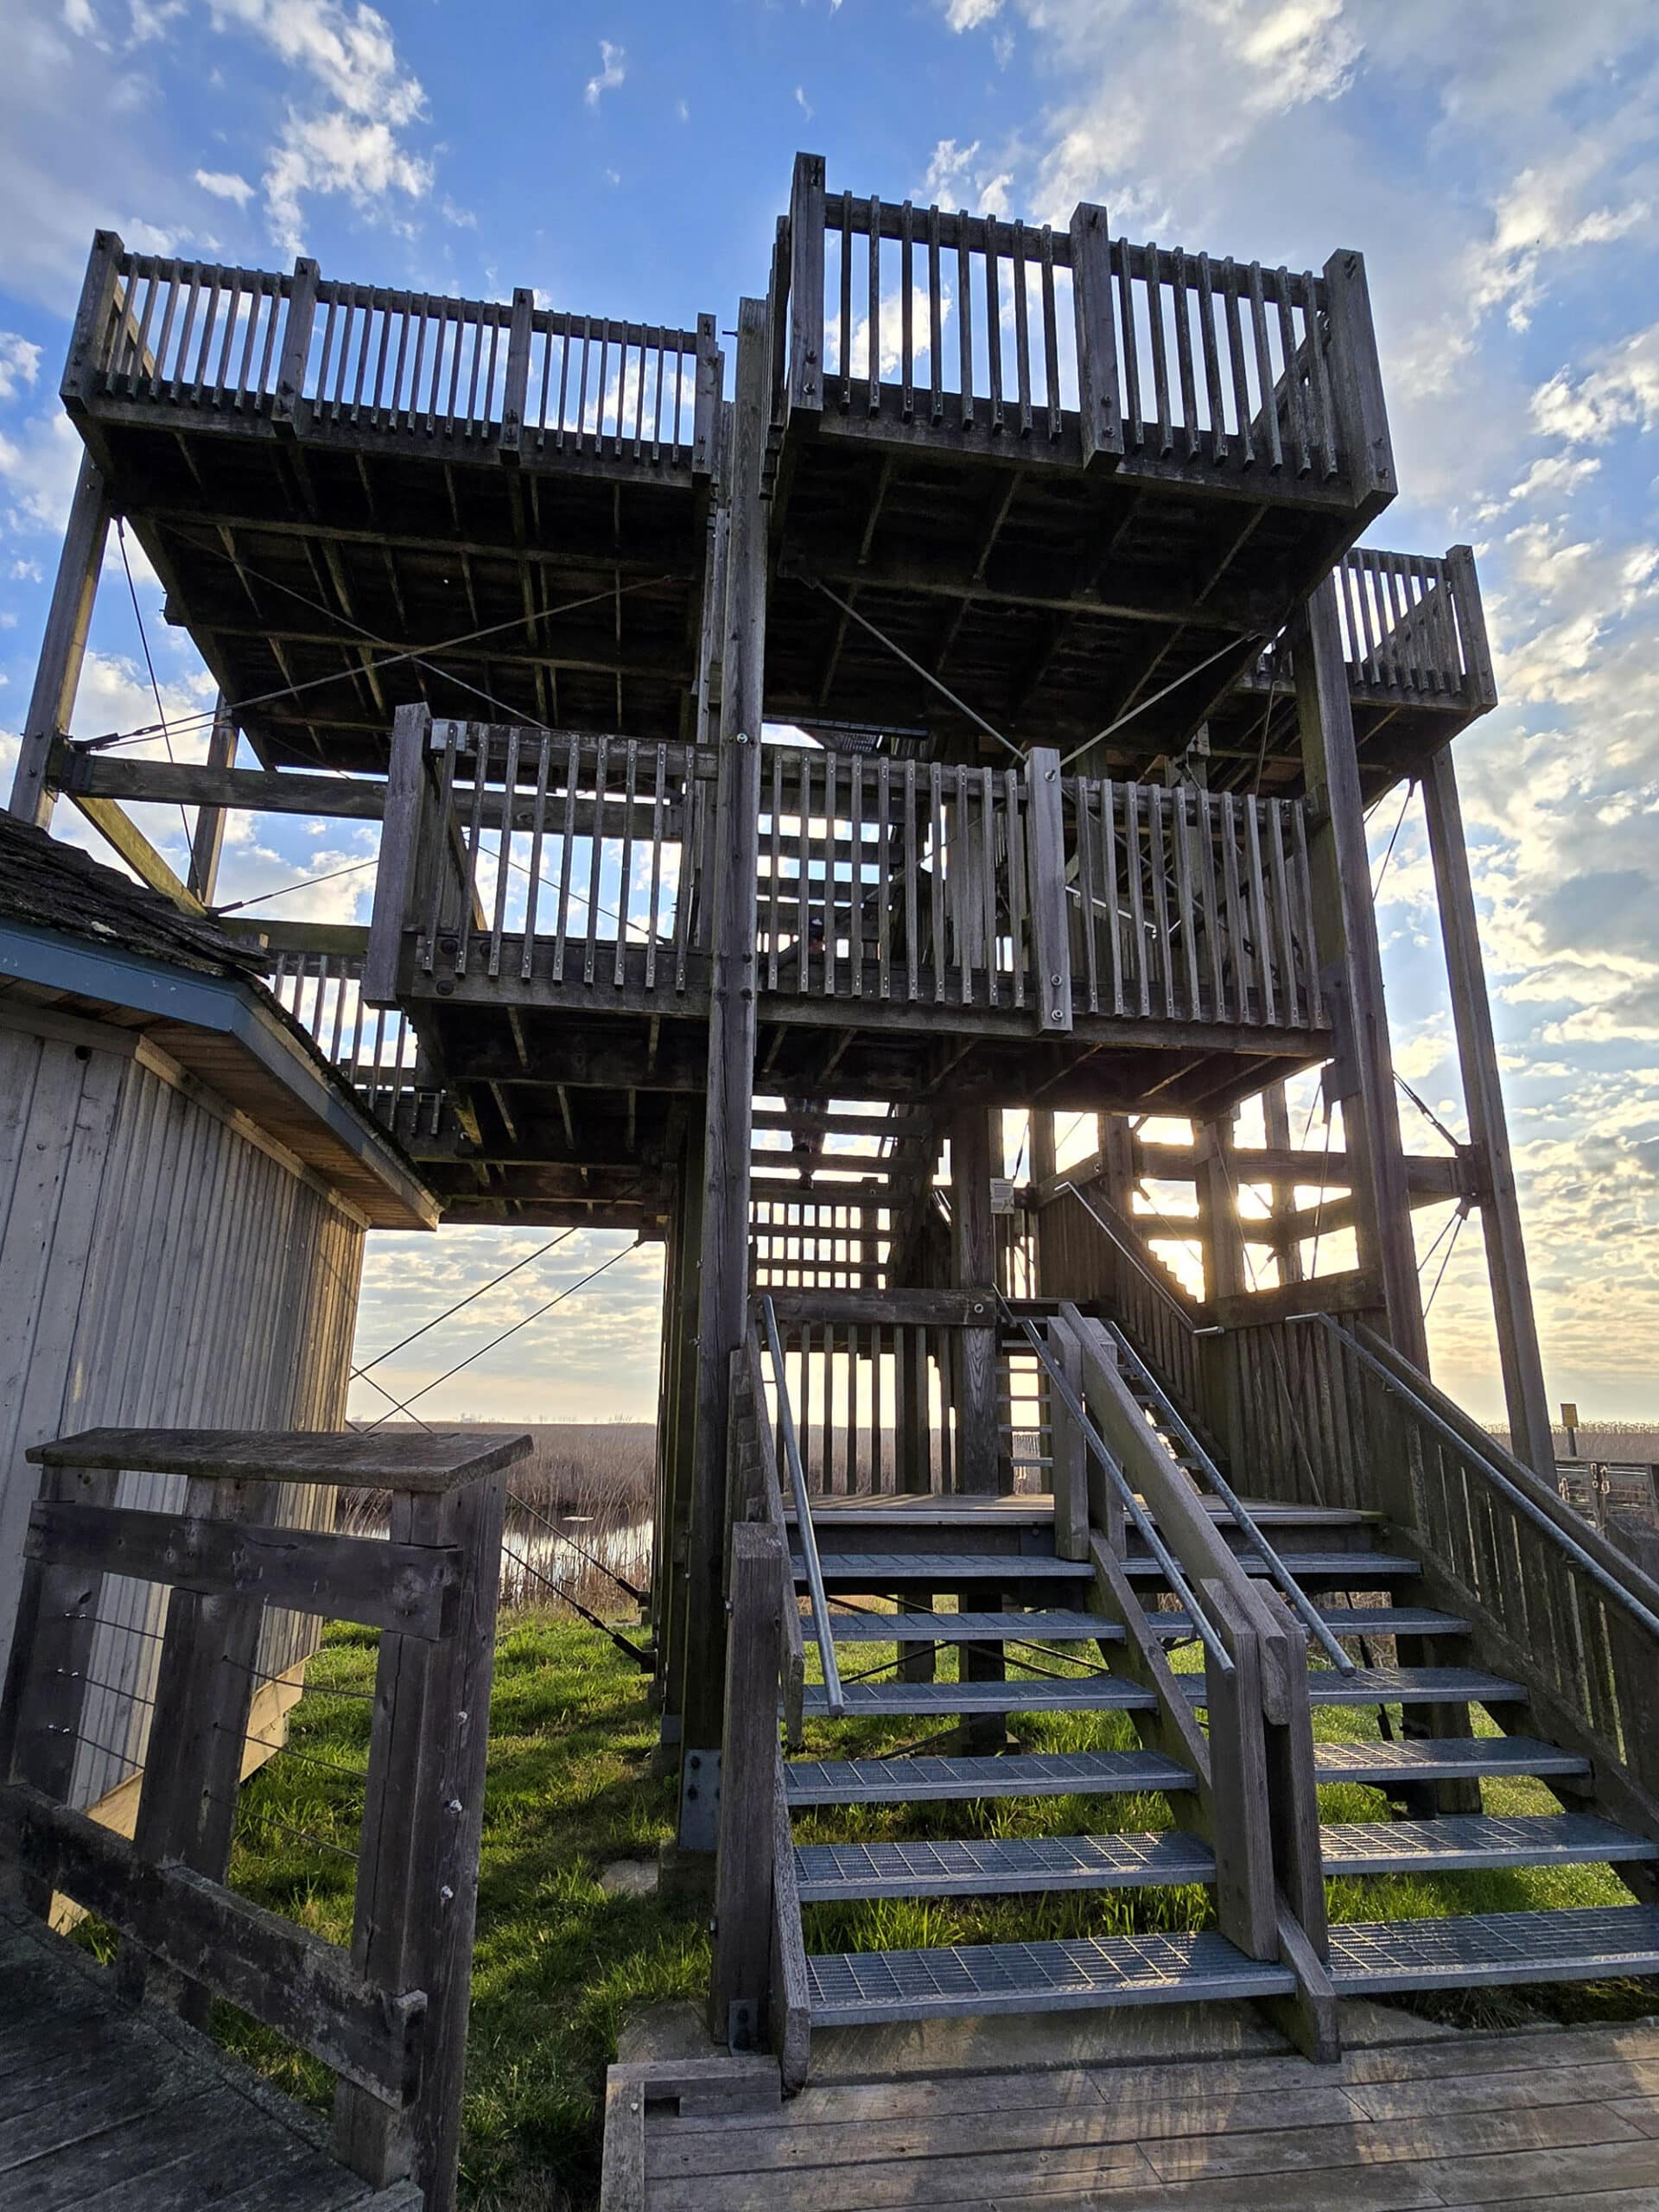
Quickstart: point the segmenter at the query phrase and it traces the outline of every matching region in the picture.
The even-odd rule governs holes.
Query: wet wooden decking
[[[231,2061],[200,2036],[152,2010],[135,2013],[117,1999],[108,1976],[84,1954],[10,1909],[0,1909],[0,2212],[419,2212],[421,2193],[410,2183],[378,2192],[328,2155],[321,2123]]]
[[[1059,2212],[1109,2205],[1113,2212],[1414,2212],[1417,2208],[1552,2207],[1552,2212],[1655,2212],[1659,2206],[1659,2025],[1643,2024],[1491,2035],[1464,2034],[1353,2052],[1333,2068],[1286,2056],[823,2084],[782,2103],[757,2061],[613,2068],[608,2102],[605,2212],[861,2212],[867,2208],[926,2207],[932,2212],[986,2212],[1019,2205]]]

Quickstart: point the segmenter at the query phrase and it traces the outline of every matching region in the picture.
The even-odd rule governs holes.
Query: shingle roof
[[[223,975],[257,979],[262,972],[257,958],[208,921],[187,915],[165,897],[124,877],[79,849],[0,811],[0,919],[63,931],[105,945]]]

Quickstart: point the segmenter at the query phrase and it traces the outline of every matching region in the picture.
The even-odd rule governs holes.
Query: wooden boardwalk
[[[1102,2205],[1115,2212],[1413,2212],[1417,2208],[1552,2207],[1552,2212],[1659,2212],[1659,2026],[1643,2024],[1490,2036],[1466,2034],[1352,2052],[1335,2067],[1282,2056],[810,2085],[787,2104],[765,2093],[756,2062],[613,2068],[608,2104],[605,2212],[867,2212],[867,2208],[926,2207],[932,2212],[991,2212],[1018,2205],[1058,2212]]]
[[[378,2192],[329,2155],[324,2126],[191,2030],[153,2007],[137,2013],[117,1999],[109,1977],[79,1950],[13,1910],[0,1916],[0,2209],[10,2212],[183,2212],[210,2207],[219,2212],[419,2212],[421,2192],[410,2182]]]

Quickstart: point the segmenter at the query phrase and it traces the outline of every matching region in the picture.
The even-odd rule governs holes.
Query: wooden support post
[[[289,289],[276,392],[270,415],[279,433],[291,436],[296,433],[321,279],[318,263],[302,256],[296,260]]]
[[[729,491],[730,506],[713,874],[713,966],[709,1013],[708,1118],[703,1160],[704,1215],[698,1324],[696,1428],[687,1579],[684,1759],[709,1758],[721,1743],[725,1634],[720,1585],[728,1549],[724,1513],[729,1363],[747,1327],[747,1264],[756,1007],[754,968],[767,537],[760,480],[768,426],[769,325],[766,302],[750,298],[740,303],[737,390]],[[692,1817],[683,1786],[680,1839],[683,1847],[710,1850],[715,1839]]]
[[[741,1522],[732,1527],[729,1561],[730,1615],[725,1669],[726,1724],[719,1812],[714,1950],[709,2025],[715,2040],[735,2049],[763,2048],[770,1962],[773,1879],[773,1772],[779,1756],[779,1705],[785,1561],[778,1532],[767,1523]]]
[[[72,501],[8,807],[12,815],[41,828],[50,824],[54,797],[47,778],[53,743],[68,730],[81,673],[111,514],[103,478],[90,456],[82,461]]]
[[[1086,467],[1101,456],[1112,465],[1125,451],[1122,423],[1109,221],[1104,207],[1079,202],[1070,222],[1082,454]]]
[[[1266,1085],[1262,1094],[1266,1145],[1270,1148],[1287,1152],[1291,1147],[1289,1114],[1285,1082],[1281,1079]],[[1299,1237],[1279,1228],[1272,1238],[1280,1285],[1302,1282],[1306,1276]],[[1270,1212],[1276,1224],[1296,1215],[1295,1184],[1275,1181],[1271,1185]]]
[[[694,475],[708,477],[716,473],[720,460],[723,354],[716,341],[715,317],[703,313],[697,319],[693,435],[691,462]]]
[[[1354,505],[1367,520],[1381,512],[1395,496],[1396,481],[1376,337],[1363,255],[1345,249],[1331,257],[1324,267],[1330,381],[1338,426],[1340,467],[1351,487]]]
[[[693,1493],[697,1370],[696,1319],[701,1281],[703,1208],[702,1171],[705,1134],[700,1105],[689,1118],[677,1186],[672,1277],[665,1276],[664,1291],[669,1347],[672,1362],[666,1411],[669,1436],[663,1471],[664,1522],[658,1618],[658,1668],[662,1700],[662,1743],[664,1763],[677,1768],[683,1720],[690,1515]]]
[[[1427,1373],[1427,1350],[1388,1028],[1350,699],[1341,645],[1334,580],[1328,576],[1311,597],[1294,639],[1294,659],[1310,826],[1310,858],[1315,925],[1325,995],[1334,1013],[1336,1090],[1343,1103],[1346,1149],[1352,1165],[1360,1265],[1375,1267],[1382,1278],[1389,1336],[1406,1358]]]
[[[503,462],[515,464],[521,459],[523,425],[527,397],[534,310],[534,292],[524,288],[514,289],[499,448]]]
[[[367,1005],[395,1005],[404,931],[413,915],[421,880],[424,802],[429,787],[426,756],[432,716],[423,703],[397,707],[394,716],[380,849],[376,872],[368,946],[360,985],[361,996]]]
[[[952,1279],[957,1287],[984,1293],[984,1322],[955,1331],[954,1386],[957,1432],[957,1490],[964,1493],[993,1494],[1012,1488],[1012,1471],[1001,1446],[997,1389],[997,1333],[994,1288],[995,1277],[995,1226],[991,1208],[991,1177],[1001,1168],[1000,1110],[973,1106],[958,1111],[950,1121]]]
[[[795,157],[790,207],[790,284],[788,314],[787,407],[789,413],[819,414],[823,407],[823,381],[824,157],[799,152]]]
[[[1070,925],[1066,894],[1065,846],[1059,754],[1053,747],[1038,747],[1031,750],[1026,766],[1027,880],[1039,1033],[1070,1033],[1072,1027]]]
[[[1555,1480],[1554,1452],[1491,1016],[1454,766],[1449,747],[1434,755],[1423,779],[1423,794],[1466,1111],[1481,1179],[1480,1211],[1513,1452],[1553,1485]]]
[[[1465,543],[1448,548],[1444,556],[1446,580],[1451,596],[1465,668],[1465,696],[1484,713],[1497,704],[1497,694],[1482,601],[1472,549]]]
[[[205,804],[199,807],[194,829],[187,888],[205,907],[213,906],[224,839],[225,809]],[[233,766],[238,733],[228,703],[221,691],[218,697],[209,741],[207,766],[217,771]]]

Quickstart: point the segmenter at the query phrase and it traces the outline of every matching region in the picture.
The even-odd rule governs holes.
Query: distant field
[[[1592,1459],[1659,1464],[1659,1421],[1592,1421],[1582,1422],[1576,1432],[1577,1456]],[[1557,1427],[1553,1433],[1555,1451],[1560,1457],[1567,1457],[1568,1443],[1566,1429]],[[1509,1428],[1495,1427],[1490,1432],[1507,1446],[1510,1440]]]

